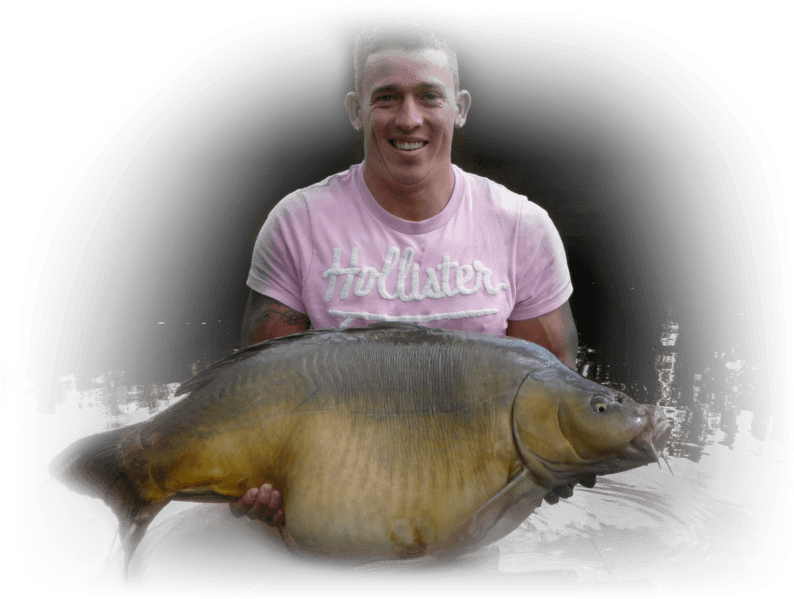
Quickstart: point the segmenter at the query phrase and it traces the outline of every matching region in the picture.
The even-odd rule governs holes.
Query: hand
[[[230,504],[231,513],[236,517],[246,516],[252,519],[258,519],[272,526],[276,526],[282,533],[285,521],[284,511],[281,507],[282,497],[280,491],[274,489],[271,483],[267,482],[258,488],[251,488],[237,501]]]
[[[556,504],[560,498],[570,498],[573,494],[573,488],[577,483],[581,483],[585,488],[593,488],[596,483],[596,476],[591,474],[580,477],[579,480],[555,488],[548,492],[544,498],[549,504]]]

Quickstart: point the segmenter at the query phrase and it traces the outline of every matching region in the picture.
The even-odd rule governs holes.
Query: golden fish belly
[[[476,438],[466,427],[450,422],[461,415],[437,415],[433,418],[417,416],[381,419],[318,414],[304,422],[296,444],[301,449],[293,457],[284,489],[284,507],[287,514],[287,533],[299,545],[320,552],[338,552],[367,555],[402,556],[423,553],[443,544],[451,532],[505,485],[512,469],[519,467],[513,449],[496,438],[495,431],[479,430]]]

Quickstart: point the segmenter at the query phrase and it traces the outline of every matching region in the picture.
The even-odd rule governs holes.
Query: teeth
[[[405,150],[414,150],[420,148],[425,144],[422,142],[418,142],[406,143],[394,141],[393,143],[398,149]]]

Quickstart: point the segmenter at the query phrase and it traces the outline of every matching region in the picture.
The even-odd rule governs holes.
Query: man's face
[[[349,99],[351,120],[358,119],[364,130],[366,171],[385,183],[399,188],[419,186],[436,181],[438,177],[449,177],[453,129],[456,123],[463,124],[469,104],[468,92],[463,91],[456,94],[447,56],[443,51],[426,48],[413,51],[397,49],[384,50],[370,55],[365,64],[360,93],[353,99]]]

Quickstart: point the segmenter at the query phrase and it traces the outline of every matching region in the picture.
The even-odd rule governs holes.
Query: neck
[[[365,159],[364,168],[364,180],[369,190],[379,205],[392,215],[407,221],[420,222],[431,218],[441,213],[447,204],[454,189],[455,179],[451,164],[446,165],[446,172],[442,172],[426,181],[404,184],[392,180],[388,181],[374,173],[368,167]]]

